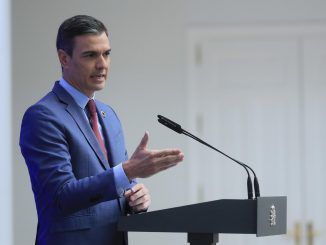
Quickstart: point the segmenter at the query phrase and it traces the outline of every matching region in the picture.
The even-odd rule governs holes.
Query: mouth
[[[92,78],[100,79],[105,78],[105,74],[97,74],[95,75],[91,75],[91,79]]]
[[[94,74],[96,75],[91,75],[91,79],[96,83],[100,83],[101,84],[105,82],[106,78],[106,74]]]

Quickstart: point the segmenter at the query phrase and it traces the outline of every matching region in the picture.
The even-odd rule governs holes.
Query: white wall
[[[158,113],[168,116],[186,125],[187,114],[185,110],[187,103],[187,76],[186,31],[193,26],[224,25],[250,23],[257,24],[326,21],[326,2],[322,0],[276,0],[272,1],[252,0],[200,0],[168,0],[164,1],[126,0],[122,1],[104,0],[94,2],[82,0],[62,1],[50,1],[32,0],[26,1],[12,0],[13,44],[13,116],[13,156],[14,222],[15,244],[32,244],[35,235],[36,221],[36,213],[27,170],[18,148],[19,127],[24,110],[51,89],[53,82],[61,75],[55,52],[55,40],[57,28],[64,19],[76,14],[90,14],[102,20],[109,27],[112,47],[112,71],[107,88],[97,96],[104,101],[114,106],[123,122],[128,150],[132,153],[144,131],[149,130],[151,135],[150,143],[153,148],[175,146],[184,149],[186,155],[185,162],[178,167],[144,181],[150,188],[153,200],[152,210],[187,204],[187,193],[193,191],[188,189],[187,166],[187,139],[171,132],[159,125],[155,118]],[[131,244],[178,244],[185,244],[185,236],[176,234],[132,234]]]
[[[0,244],[12,244],[12,205],[11,164],[11,121],[11,68],[10,29],[10,0],[0,0],[0,27],[2,34],[0,41],[0,48],[1,52],[0,59],[0,67],[2,95],[0,98],[1,111],[0,130],[1,139],[0,144],[0,154],[1,158],[0,171],[0,191],[1,195],[0,208]]]
[[[203,0],[199,1],[195,0],[185,1],[185,7],[187,10],[187,17],[188,23],[205,25],[220,24],[240,24],[244,23],[267,24],[271,22],[276,23],[302,22],[304,23],[313,21],[325,21],[326,17],[325,16],[326,2],[322,0],[269,0],[271,1],[263,0],[248,0],[244,1],[238,0]]]

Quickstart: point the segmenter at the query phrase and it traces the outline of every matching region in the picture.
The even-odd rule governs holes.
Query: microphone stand
[[[247,179],[247,183],[248,199],[254,199],[253,195],[253,191],[252,182],[248,169],[253,173],[254,177],[254,181],[255,199],[256,199],[261,196],[260,195],[260,190],[257,176],[252,168],[246,164],[238,160],[237,160],[216,148],[185,130],[178,124],[167,118],[163,116],[159,115],[158,116],[158,122],[159,122],[165,126],[180,134],[183,134],[216,151],[221,154],[240,165],[244,168],[247,173],[248,177]]]

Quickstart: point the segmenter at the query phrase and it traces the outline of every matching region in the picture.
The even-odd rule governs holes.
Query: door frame
[[[187,48],[186,52],[187,56],[187,78],[187,128],[192,132],[196,132],[196,116],[194,108],[196,108],[196,91],[195,87],[196,81],[196,67],[200,65],[202,57],[201,54],[201,43],[206,40],[232,38],[240,38],[253,36],[266,38],[270,37],[281,36],[287,37],[322,36],[326,36],[326,23],[293,24],[280,23],[278,24],[243,25],[231,25],[205,26],[189,27],[186,33],[186,38]],[[190,141],[188,145],[189,152],[188,185],[189,186],[187,196],[190,203],[198,202],[198,186],[198,165],[196,164],[199,157],[194,154],[196,146]]]

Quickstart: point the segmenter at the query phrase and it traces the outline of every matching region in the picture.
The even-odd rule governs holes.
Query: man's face
[[[63,78],[80,91],[89,97],[92,97],[95,91],[101,90],[104,88],[106,80],[108,76],[111,61],[109,56],[111,49],[109,39],[104,31],[101,35],[91,34],[83,35],[74,37],[74,46],[71,57],[65,51],[61,50],[58,51],[59,58],[63,69]]]

